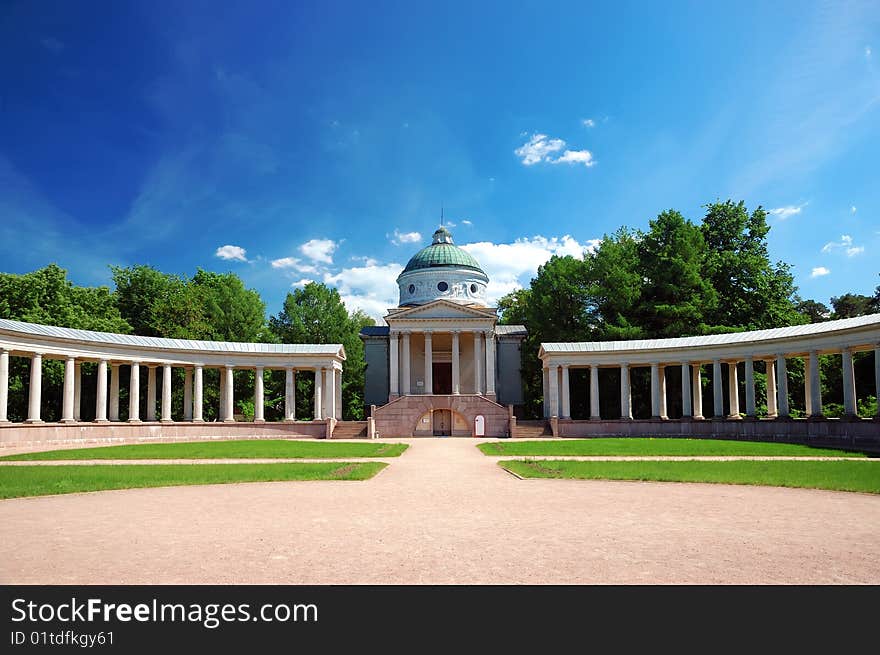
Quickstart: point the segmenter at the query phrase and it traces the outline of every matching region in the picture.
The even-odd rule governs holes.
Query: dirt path
[[[5,550],[0,562],[0,582],[13,583],[679,583],[880,583],[880,496],[810,490],[698,484],[544,480],[520,482],[475,448],[475,439],[410,440],[412,447],[371,482],[288,482],[143,489],[0,501],[0,534]]]

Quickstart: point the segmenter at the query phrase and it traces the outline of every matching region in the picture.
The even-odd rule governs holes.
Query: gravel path
[[[126,490],[0,501],[0,535],[5,550],[0,562],[0,582],[46,584],[277,583],[880,583],[880,496],[812,490],[680,483],[543,480],[520,482],[475,448],[474,439],[413,439],[410,448],[377,477],[367,482],[277,482]]]

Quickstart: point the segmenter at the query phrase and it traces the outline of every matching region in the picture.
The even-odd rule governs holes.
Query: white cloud
[[[812,269],[810,277],[813,278],[829,275],[830,271],[828,268],[820,266],[821,267],[816,267]]]
[[[872,55],[872,50],[870,46],[866,46],[864,52],[866,59],[870,59]]]
[[[780,221],[786,220],[792,216],[800,214],[802,210],[808,203],[804,203],[796,206],[794,205],[784,206],[768,210],[769,215],[777,216]]]
[[[586,127],[590,128],[595,127],[596,123],[593,119],[588,118],[582,120],[582,124]]]
[[[852,257],[864,252],[864,246],[854,246],[852,238],[850,235],[842,235],[840,242],[829,242],[824,245],[821,252],[828,253],[838,250],[843,250],[848,257]]]
[[[554,160],[552,159],[548,159],[549,162],[553,164],[566,163],[582,163],[588,167],[593,166],[595,162],[591,153],[586,150],[574,151],[570,150],[566,150],[561,157]]]
[[[468,220],[469,219],[464,219],[461,221],[462,225],[468,226],[472,226],[473,225],[472,221]]]
[[[558,139],[550,139],[547,135],[535,133],[527,143],[514,151],[516,155],[522,159],[522,163],[527,166],[533,165],[542,161],[547,161],[550,154],[561,150],[565,145],[565,141]]]
[[[272,268],[296,268],[300,261],[298,258],[292,257],[287,257],[283,258],[277,259],[271,261]]]
[[[290,284],[292,288],[293,287],[303,287],[310,283],[311,283],[315,280],[304,278]]]
[[[490,279],[487,291],[489,303],[494,304],[502,296],[526,285],[536,273],[539,266],[545,263],[552,255],[582,257],[585,251],[593,251],[600,244],[601,239],[594,239],[581,243],[569,235],[549,238],[541,236],[518,239],[512,243],[495,244],[491,242],[479,242],[465,245],[461,247],[475,257]]]
[[[315,262],[330,264],[332,263],[332,256],[338,247],[338,243],[329,239],[312,239],[301,245],[299,249],[301,253]]]
[[[513,152],[520,158],[523,165],[530,166],[542,162],[554,164],[563,163],[582,163],[586,166],[591,166],[595,163],[592,153],[586,150],[565,150],[562,155],[554,158],[552,155],[562,150],[567,145],[564,140],[556,138],[550,138],[546,135],[535,133],[527,143],[518,148]]]
[[[855,214],[857,211],[857,207],[853,205],[850,209],[851,213]]]
[[[325,273],[323,282],[337,288],[344,303],[349,311],[360,309],[377,320],[381,320],[388,308],[398,306],[399,292],[396,279],[404,266],[397,263],[380,264],[373,262],[363,266],[344,268],[336,274]]]
[[[240,246],[232,245],[223,245],[225,246],[218,247],[215,253],[216,257],[226,260],[233,260],[247,262],[246,254],[246,250]]]
[[[408,243],[419,243],[422,239],[422,234],[416,231],[406,232],[401,232],[396,227],[392,235],[386,235],[394,245],[400,245]]]

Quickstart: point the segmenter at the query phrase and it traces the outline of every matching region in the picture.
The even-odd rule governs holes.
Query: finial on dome
[[[449,244],[453,244],[453,238],[451,232],[444,226],[442,225],[434,232],[432,240],[432,245],[444,243]]]

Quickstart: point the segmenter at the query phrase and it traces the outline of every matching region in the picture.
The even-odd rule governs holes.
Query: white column
[[[285,408],[284,421],[295,421],[296,416],[295,399],[295,369],[291,366],[285,367]]]
[[[550,408],[549,385],[549,370],[547,366],[542,366],[542,387],[543,409],[543,418],[550,418]]]
[[[485,332],[486,362],[486,395],[494,398],[496,394],[495,387],[495,340],[494,331],[490,330]],[[571,418],[567,413],[566,418]]]
[[[168,423],[172,422],[171,414],[172,382],[171,374],[173,369],[170,364],[163,364],[162,390],[161,409],[161,422]]]
[[[398,364],[399,356],[399,338],[397,332],[389,332],[389,392],[391,396],[395,396],[399,395],[399,368]]]
[[[560,418],[571,419],[570,408],[570,384],[569,365],[561,365],[561,372],[562,377],[561,384],[561,401],[562,405]],[[489,335],[487,333],[487,341]]]
[[[193,422],[203,422],[203,367],[200,363],[194,366],[193,374],[193,394],[192,417]]]
[[[120,374],[120,365],[115,363],[111,363],[110,389],[109,410],[109,421],[119,421]]]
[[[748,418],[756,418],[756,402],[754,376],[754,358],[750,356],[745,358],[746,414]]]
[[[621,376],[621,418],[627,420],[633,419],[629,367],[628,363],[622,363],[620,367]]]
[[[728,372],[729,382],[728,386],[729,398],[729,418],[740,418],[739,405],[738,369],[737,361],[728,361]]]
[[[843,373],[843,382],[844,412],[846,417],[853,418],[857,416],[857,406],[853,362],[853,352],[849,349],[844,349],[842,353]]]
[[[322,371],[319,367],[314,370],[314,407],[313,412],[314,416],[314,420],[323,420],[322,407],[322,384],[323,386]]]
[[[787,366],[784,354],[777,355],[776,363],[777,375],[777,392],[778,416],[782,418],[789,417],[788,383],[787,376]]]
[[[63,384],[62,416],[61,423],[71,423],[75,421],[74,415],[75,375],[75,358],[72,356],[68,356],[65,362]]]
[[[549,375],[550,416],[559,417],[559,365],[554,364],[550,366]],[[474,333],[478,335],[481,333]]]
[[[766,395],[768,418],[778,418],[776,385],[775,360],[765,360],[766,374]]]
[[[474,331],[474,372],[475,394],[483,394],[482,381],[483,352],[482,350],[482,333],[478,331]]]
[[[700,419],[704,418],[702,408],[702,384],[701,380],[702,366],[701,362],[697,362],[692,365],[691,373],[692,377],[693,409],[693,415],[695,419]]]
[[[693,418],[691,383],[691,375],[688,362],[683,362],[681,365],[681,383],[682,405],[682,414],[683,418]]]
[[[140,422],[139,409],[139,398],[140,394],[139,381],[139,362],[131,362],[130,367],[129,405],[129,416],[128,421],[133,423]]]
[[[342,416],[342,369],[337,369],[334,376],[335,384],[335,412],[334,417],[338,420],[340,420]]]
[[[218,369],[219,392],[218,397],[218,420],[223,421],[226,415],[225,404],[226,406],[226,380],[223,366]]]
[[[880,346],[876,346],[874,350],[875,378],[875,397],[877,400],[877,406],[878,408],[876,418],[880,419]]]
[[[107,364],[107,360],[102,359],[98,361],[96,387],[96,401],[95,422],[107,422]]]
[[[9,369],[9,351],[5,349],[0,348],[0,423],[4,423],[8,422],[8,391]]]
[[[453,331],[452,336],[452,392],[455,396],[460,394],[460,356],[459,331]]]
[[[713,416],[716,418],[723,418],[723,398],[722,375],[721,363],[719,359],[713,359]]]
[[[817,418],[822,417],[823,412],[821,392],[820,369],[817,351],[811,351],[809,355],[808,384],[810,403],[808,414],[813,417]]]
[[[324,396],[324,418],[331,418],[335,417],[335,369],[331,366],[324,370],[325,387]]]
[[[184,374],[183,416],[183,421],[192,422],[193,418],[193,369],[186,366]]]
[[[402,336],[402,354],[401,371],[402,375],[401,388],[402,395],[409,395],[411,387],[411,364],[410,341],[410,332],[404,332]]]
[[[156,367],[152,365],[148,365],[147,395],[146,410],[146,421],[156,421]]]
[[[81,421],[81,394],[82,372],[82,366],[81,362],[75,362],[74,369],[74,421]]]
[[[590,416],[591,420],[601,420],[599,398],[599,370],[598,365],[593,364],[590,369]]]
[[[660,395],[659,364],[657,363],[652,363],[650,368],[651,372],[651,414],[652,418],[657,419],[661,418]]]
[[[665,366],[661,365],[659,368],[660,398],[660,415],[661,419],[668,420],[667,403],[666,377],[665,375]]]
[[[428,394],[433,394],[433,359],[432,334],[429,330],[424,333],[425,354],[424,355],[424,389],[423,393]]]
[[[228,364],[225,368],[225,388],[224,413],[223,422],[234,422],[234,367]]]
[[[31,362],[31,368],[29,388],[28,411],[28,419],[24,422],[29,423],[41,423],[41,401],[42,379],[42,353],[34,353]]]
[[[255,372],[254,405],[254,423],[260,423],[265,422],[264,415],[264,383],[263,379],[264,367],[257,366]]]

